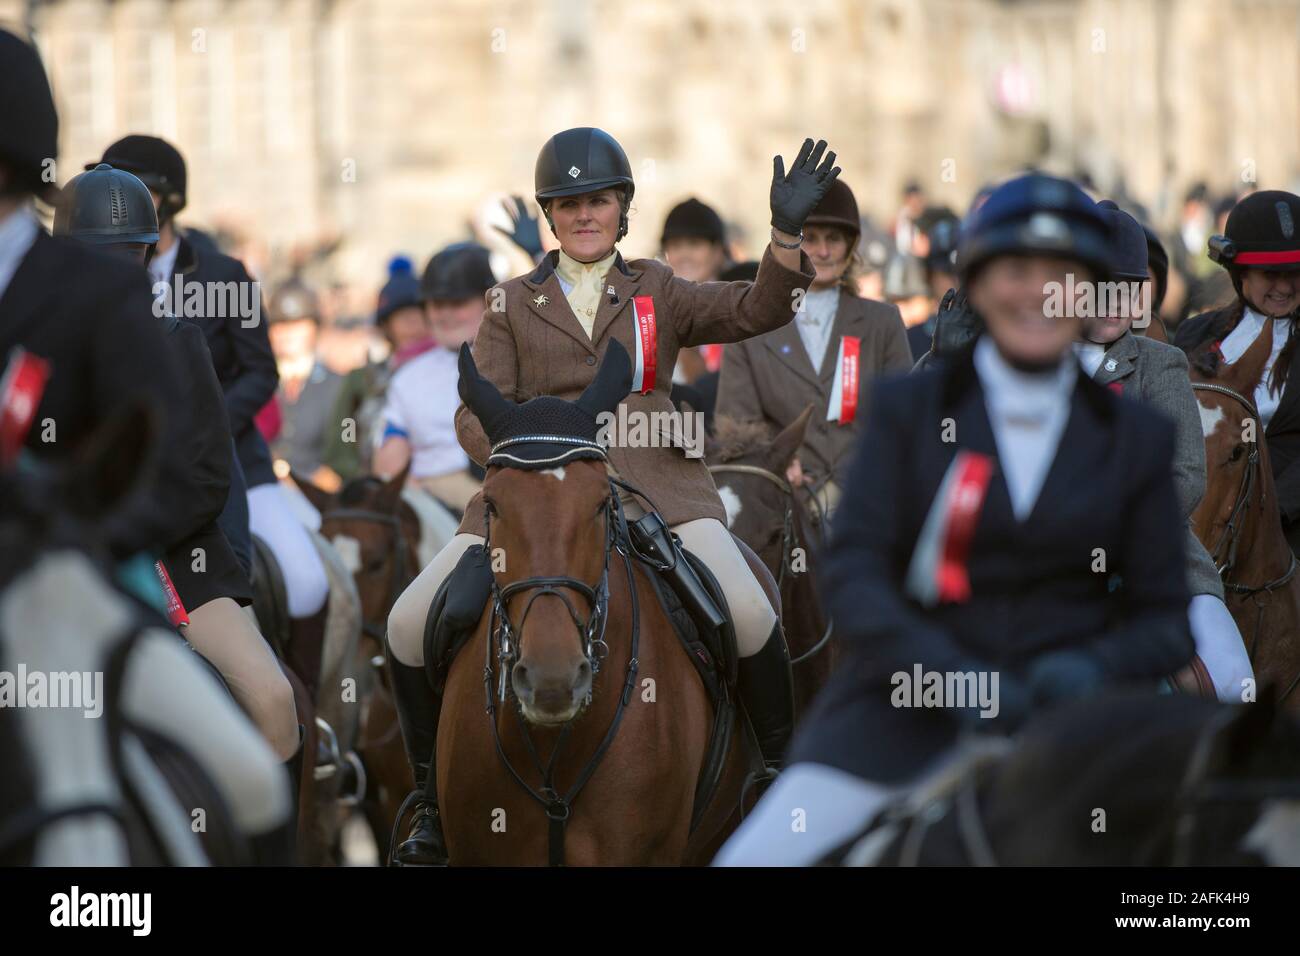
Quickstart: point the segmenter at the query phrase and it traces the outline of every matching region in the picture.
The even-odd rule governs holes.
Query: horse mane
[[[771,442],[772,436],[768,426],[761,422],[740,420],[724,415],[717,415],[714,419],[713,448],[710,457],[720,463],[730,462],[764,450]]]
[[[1238,325],[1244,315],[1245,305],[1243,300],[1239,299],[1208,323],[1204,342],[1188,353],[1189,365],[1198,373],[1208,379],[1218,378],[1224,363],[1222,354],[1216,345]]]

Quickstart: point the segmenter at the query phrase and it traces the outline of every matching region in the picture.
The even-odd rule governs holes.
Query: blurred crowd
[[[431,350],[447,351],[473,339],[486,292],[494,283],[528,271],[556,244],[530,204],[517,197],[493,197],[466,230],[465,239],[431,256],[422,270],[409,252],[396,252],[385,268],[377,263],[375,287],[365,291],[311,278],[326,273],[331,244],[294,254],[290,277],[272,286],[267,301],[271,339],[280,374],[280,391],[257,419],[283,478],[292,470],[328,490],[369,471],[394,474],[412,457],[406,429],[386,396],[389,379],[407,362]],[[956,286],[956,251],[963,218],[979,206],[991,188],[980,188],[963,211],[933,201],[919,181],[904,187],[895,214],[881,223],[860,215],[860,236],[843,280],[863,298],[887,302],[899,309],[915,361],[929,349],[937,309],[946,291]],[[1234,297],[1229,277],[1205,254],[1207,237],[1223,232],[1227,214],[1244,193],[1215,194],[1202,182],[1186,190],[1175,231],[1163,233],[1151,228],[1149,212],[1141,202],[1121,195],[1118,204],[1146,226],[1155,291],[1149,335],[1169,342],[1184,318],[1222,306]],[[693,196],[673,207],[660,228],[659,255],[679,276],[692,281],[752,279],[758,266],[738,229],[728,226],[726,214]],[[684,351],[674,372],[674,398],[711,417],[716,397],[721,345]],[[411,475],[474,472],[448,431],[446,448],[414,466]],[[256,264],[263,258],[231,237],[188,230],[194,240],[218,243]],[[441,392],[427,375],[411,393],[433,401]],[[438,489],[455,502],[463,496],[454,489]]]

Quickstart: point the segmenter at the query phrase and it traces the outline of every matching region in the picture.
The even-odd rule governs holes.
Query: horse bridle
[[[1257,609],[1257,619],[1254,631],[1247,646],[1248,654],[1253,658],[1266,603],[1261,603],[1258,596],[1267,595],[1289,584],[1297,572],[1297,559],[1293,552],[1290,556],[1287,570],[1281,575],[1260,585],[1239,584],[1226,579],[1236,565],[1237,546],[1241,530],[1239,522],[1248,510],[1259,470],[1262,466],[1258,433],[1249,442],[1251,449],[1234,504],[1222,535],[1211,553],[1211,557],[1222,579],[1225,590],[1254,599]],[[1196,382],[1192,384],[1193,390],[1218,393],[1229,397],[1244,407],[1257,428],[1261,425],[1259,415],[1253,403],[1244,395],[1223,385]],[[1284,701],[1300,682],[1299,672],[1279,698]],[[1226,546],[1226,558],[1220,563],[1220,557]]]
[[[788,571],[793,574],[794,551],[800,546],[795,519],[795,510],[797,503],[795,487],[783,477],[762,467],[742,464],[718,464],[707,467],[711,474],[744,474],[762,478],[777,487],[783,495],[783,516],[781,550],[782,557],[776,583],[779,592],[783,585]],[[821,638],[807,651],[791,661],[791,666],[807,661],[819,653],[828,645],[833,632],[833,621],[828,620],[826,629]],[[821,527],[825,527],[825,515],[815,493],[809,497],[818,509]]]
[[[500,587],[493,572],[491,587],[491,606],[483,677],[487,711],[497,754],[512,777],[526,793],[542,806],[548,818],[548,865],[563,866],[565,833],[573,803],[611,746],[630,700],[639,666],[640,615],[625,518],[614,479],[610,479],[610,493],[603,510],[605,523],[604,566],[597,586],[567,575],[533,576]],[[554,774],[560,753],[581,710],[561,727],[549,760],[544,765],[529,733],[526,721],[520,713],[521,736],[543,785],[538,790],[525,781],[503,751],[496,706],[505,702],[510,685],[509,674],[521,655],[522,630],[534,601],[547,594],[562,600],[582,642],[584,657],[591,669],[593,682],[609,649],[604,639],[609,609],[609,572],[611,555],[616,549],[624,559],[631,604],[630,653],[626,676],[612,720],[602,740],[573,783],[562,795],[555,787]],[[511,622],[507,606],[511,597],[529,593],[518,627]],[[585,622],[565,592],[575,592],[588,600],[590,611]],[[491,505],[485,507],[484,554],[491,557]],[[499,675],[497,692],[493,692],[494,658]]]
[[[388,596],[383,608],[391,608],[416,575],[407,568],[408,541],[403,528],[400,516],[367,509],[343,508],[330,511],[322,515],[322,522],[334,520],[354,520],[380,524],[389,527],[392,532],[392,551],[391,558],[393,565]],[[383,645],[386,639],[386,610],[381,621],[363,620],[362,631]]]
[[[1293,554],[1287,571],[1277,578],[1258,586],[1243,585],[1229,582],[1225,579],[1235,566],[1238,542],[1241,529],[1239,522],[1249,507],[1261,462],[1258,434],[1248,441],[1251,449],[1234,504],[1222,535],[1212,551],[1211,556],[1221,577],[1225,577],[1224,586],[1237,593],[1250,594],[1262,591],[1272,591],[1288,583],[1296,573],[1297,563]],[[1259,427],[1260,419],[1254,405],[1247,397],[1228,387],[1210,383],[1192,383],[1193,390],[1213,392],[1230,397],[1244,407],[1251,419]],[[1220,558],[1226,544],[1226,558],[1221,563]]]

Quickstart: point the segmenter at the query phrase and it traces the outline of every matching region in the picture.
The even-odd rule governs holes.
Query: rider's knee
[[[304,555],[303,559],[282,564],[290,616],[294,618],[310,617],[320,611],[325,604],[329,594],[329,582],[323,563],[313,547],[309,556]]]
[[[295,754],[299,743],[298,718],[292,686],[282,672],[277,671],[268,683],[261,697],[261,705],[258,717],[259,728],[280,761],[286,761]]]
[[[735,588],[736,594],[728,593],[727,597],[736,633],[738,652],[744,658],[759,652],[770,637],[777,622],[777,616],[760,584],[751,576],[748,586],[744,588]]]
[[[427,616],[430,600],[421,600],[415,588],[408,588],[397,600],[390,611],[387,623],[387,639],[391,653],[402,664],[412,667],[421,666],[423,662],[423,640],[425,620]]]

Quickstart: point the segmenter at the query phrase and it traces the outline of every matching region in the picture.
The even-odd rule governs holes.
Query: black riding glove
[[[930,353],[934,357],[947,358],[963,349],[984,331],[983,319],[969,306],[964,289],[949,289],[944,295],[937,312]]]
[[[772,214],[771,226],[791,235],[799,236],[805,221],[838,176],[841,168],[833,166],[836,155],[833,151],[827,153],[823,163],[822,156],[827,144],[820,139],[814,147],[812,139],[806,139],[789,173],[785,172],[783,159],[779,154],[774,159],[774,172],[770,198]]]
[[[958,722],[965,730],[983,733],[1012,734],[1023,724],[1031,709],[1031,692],[1022,681],[1006,670],[996,670],[997,683],[995,688],[990,682],[991,699],[986,707],[980,701],[968,701],[966,708],[954,708],[954,715]],[[987,666],[979,662],[971,661],[954,669],[962,672],[993,673]]]
[[[1071,699],[1088,696],[1097,691],[1103,686],[1105,679],[1104,669],[1095,656],[1084,651],[1064,650],[1047,653],[1033,662],[1027,670],[1026,678],[1036,706],[1049,705]]]
[[[493,226],[496,230],[509,239],[535,261],[543,251],[538,219],[530,215],[522,197],[516,195],[507,201],[503,202],[503,206],[510,218],[513,230],[508,231],[500,226]]]

